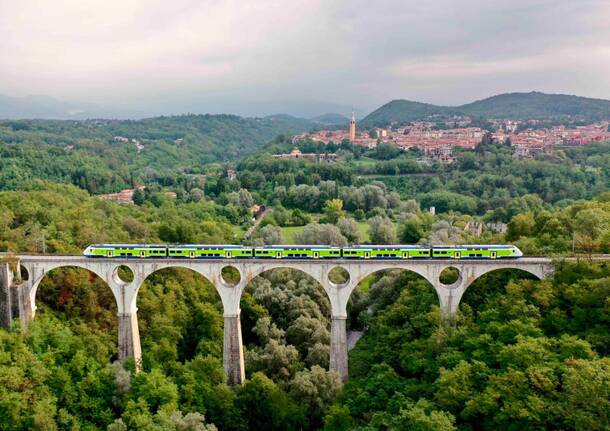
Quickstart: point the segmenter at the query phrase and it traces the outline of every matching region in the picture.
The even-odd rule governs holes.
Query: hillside
[[[610,118],[610,100],[597,99],[561,94],[547,94],[539,92],[530,92],[528,93],[508,93],[491,97],[458,107],[458,110],[469,115],[480,116],[487,118],[509,118],[522,119],[551,118],[572,117],[595,120]]]
[[[360,123],[363,127],[382,126],[393,122],[401,123],[428,118],[434,115],[446,116],[455,115],[465,115],[486,118],[541,119],[564,119],[568,118],[587,121],[594,121],[610,118],[610,101],[569,95],[555,94],[547,94],[539,92],[513,93],[501,94],[467,104],[453,107],[436,105],[403,100],[394,100],[382,106],[365,117]]]
[[[433,115],[440,115],[444,116],[454,112],[453,108],[418,102],[406,100],[393,100],[382,106],[365,117],[359,124],[364,127],[380,126],[395,122],[400,123],[426,118]]]
[[[184,115],[186,116],[159,117],[140,120],[92,120],[80,121],[24,120],[0,121],[0,170],[5,181],[0,184],[0,189],[10,188],[29,178],[42,178],[75,183],[93,192],[115,191],[128,185],[132,179],[144,178],[173,177],[180,173],[201,173],[205,164],[239,159],[255,151],[277,136],[284,134],[289,135],[306,131],[314,125],[311,121],[282,115],[259,118],[247,118],[231,115]]]

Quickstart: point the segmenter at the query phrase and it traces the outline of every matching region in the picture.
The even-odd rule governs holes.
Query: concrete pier
[[[338,373],[342,381],[344,382],[348,380],[348,349],[346,324],[347,318],[342,316],[331,318],[330,349],[330,360],[329,369]]]
[[[240,315],[233,316],[224,316],[224,336],[223,359],[223,366],[227,375],[227,380],[230,385],[242,384],[245,380],[245,370]]]
[[[119,360],[123,361],[128,358],[133,358],[136,366],[136,370],[141,370],[142,364],[141,348],[137,313],[119,313],[118,316],[119,323],[118,336],[118,348]]]
[[[13,300],[12,296],[13,274],[8,263],[0,263],[0,327],[6,328],[10,328],[13,317]]]

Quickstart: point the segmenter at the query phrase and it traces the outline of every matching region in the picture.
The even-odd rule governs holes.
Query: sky
[[[119,107],[149,114],[212,113],[233,113],[241,115],[263,115],[283,112],[305,117],[332,111],[347,114],[352,108],[362,115],[393,99],[406,99],[453,106],[505,92],[532,90],[610,99],[610,0],[240,0],[0,0],[0,94],[10,96],[43,95],[65,100]]]

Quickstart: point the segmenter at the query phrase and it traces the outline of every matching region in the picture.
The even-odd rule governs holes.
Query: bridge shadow
[[[247,285],[242,295],[240,304],[241,312],[242,335],[245,348],[246,370],[247,376],[257,371],[265,372],[269,377],[278,376],[287,379],[302,366],[310,367],[316,365],[328,369],[329,364],[330,324],[330,303],[326,293],[319,283],[304,272],[297,269],[280,267],[265,271],[253,278]]]
[[[223,336],[223,310],[220,296],[209,280],[199,273],[191,269],[176,267],[158,269],[147,277],[138,292],[137,302],[138,310],[138,319],[142,350],[142,364],[145,369],[156,367],[167,368],[173,363],[187,361],[198,355],[208,355],[222,360]]]

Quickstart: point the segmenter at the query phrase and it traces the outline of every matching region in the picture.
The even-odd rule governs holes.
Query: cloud
[[[259,114],[306,105],[313,111],[316,101],[371,109],[389,99],[401,97],[439,103],[459,103],[505,91],[534,89],[610,98],[610,83],[606,77],[610,66],[610,3],[605,0],[498,0],[366,1],[278,0],[236,1],[86,0],[0,0],[0,93],[12,95],[40,94],[89,102],[119,104],[153,113],[220,111],[225,109],[244,114]]]

